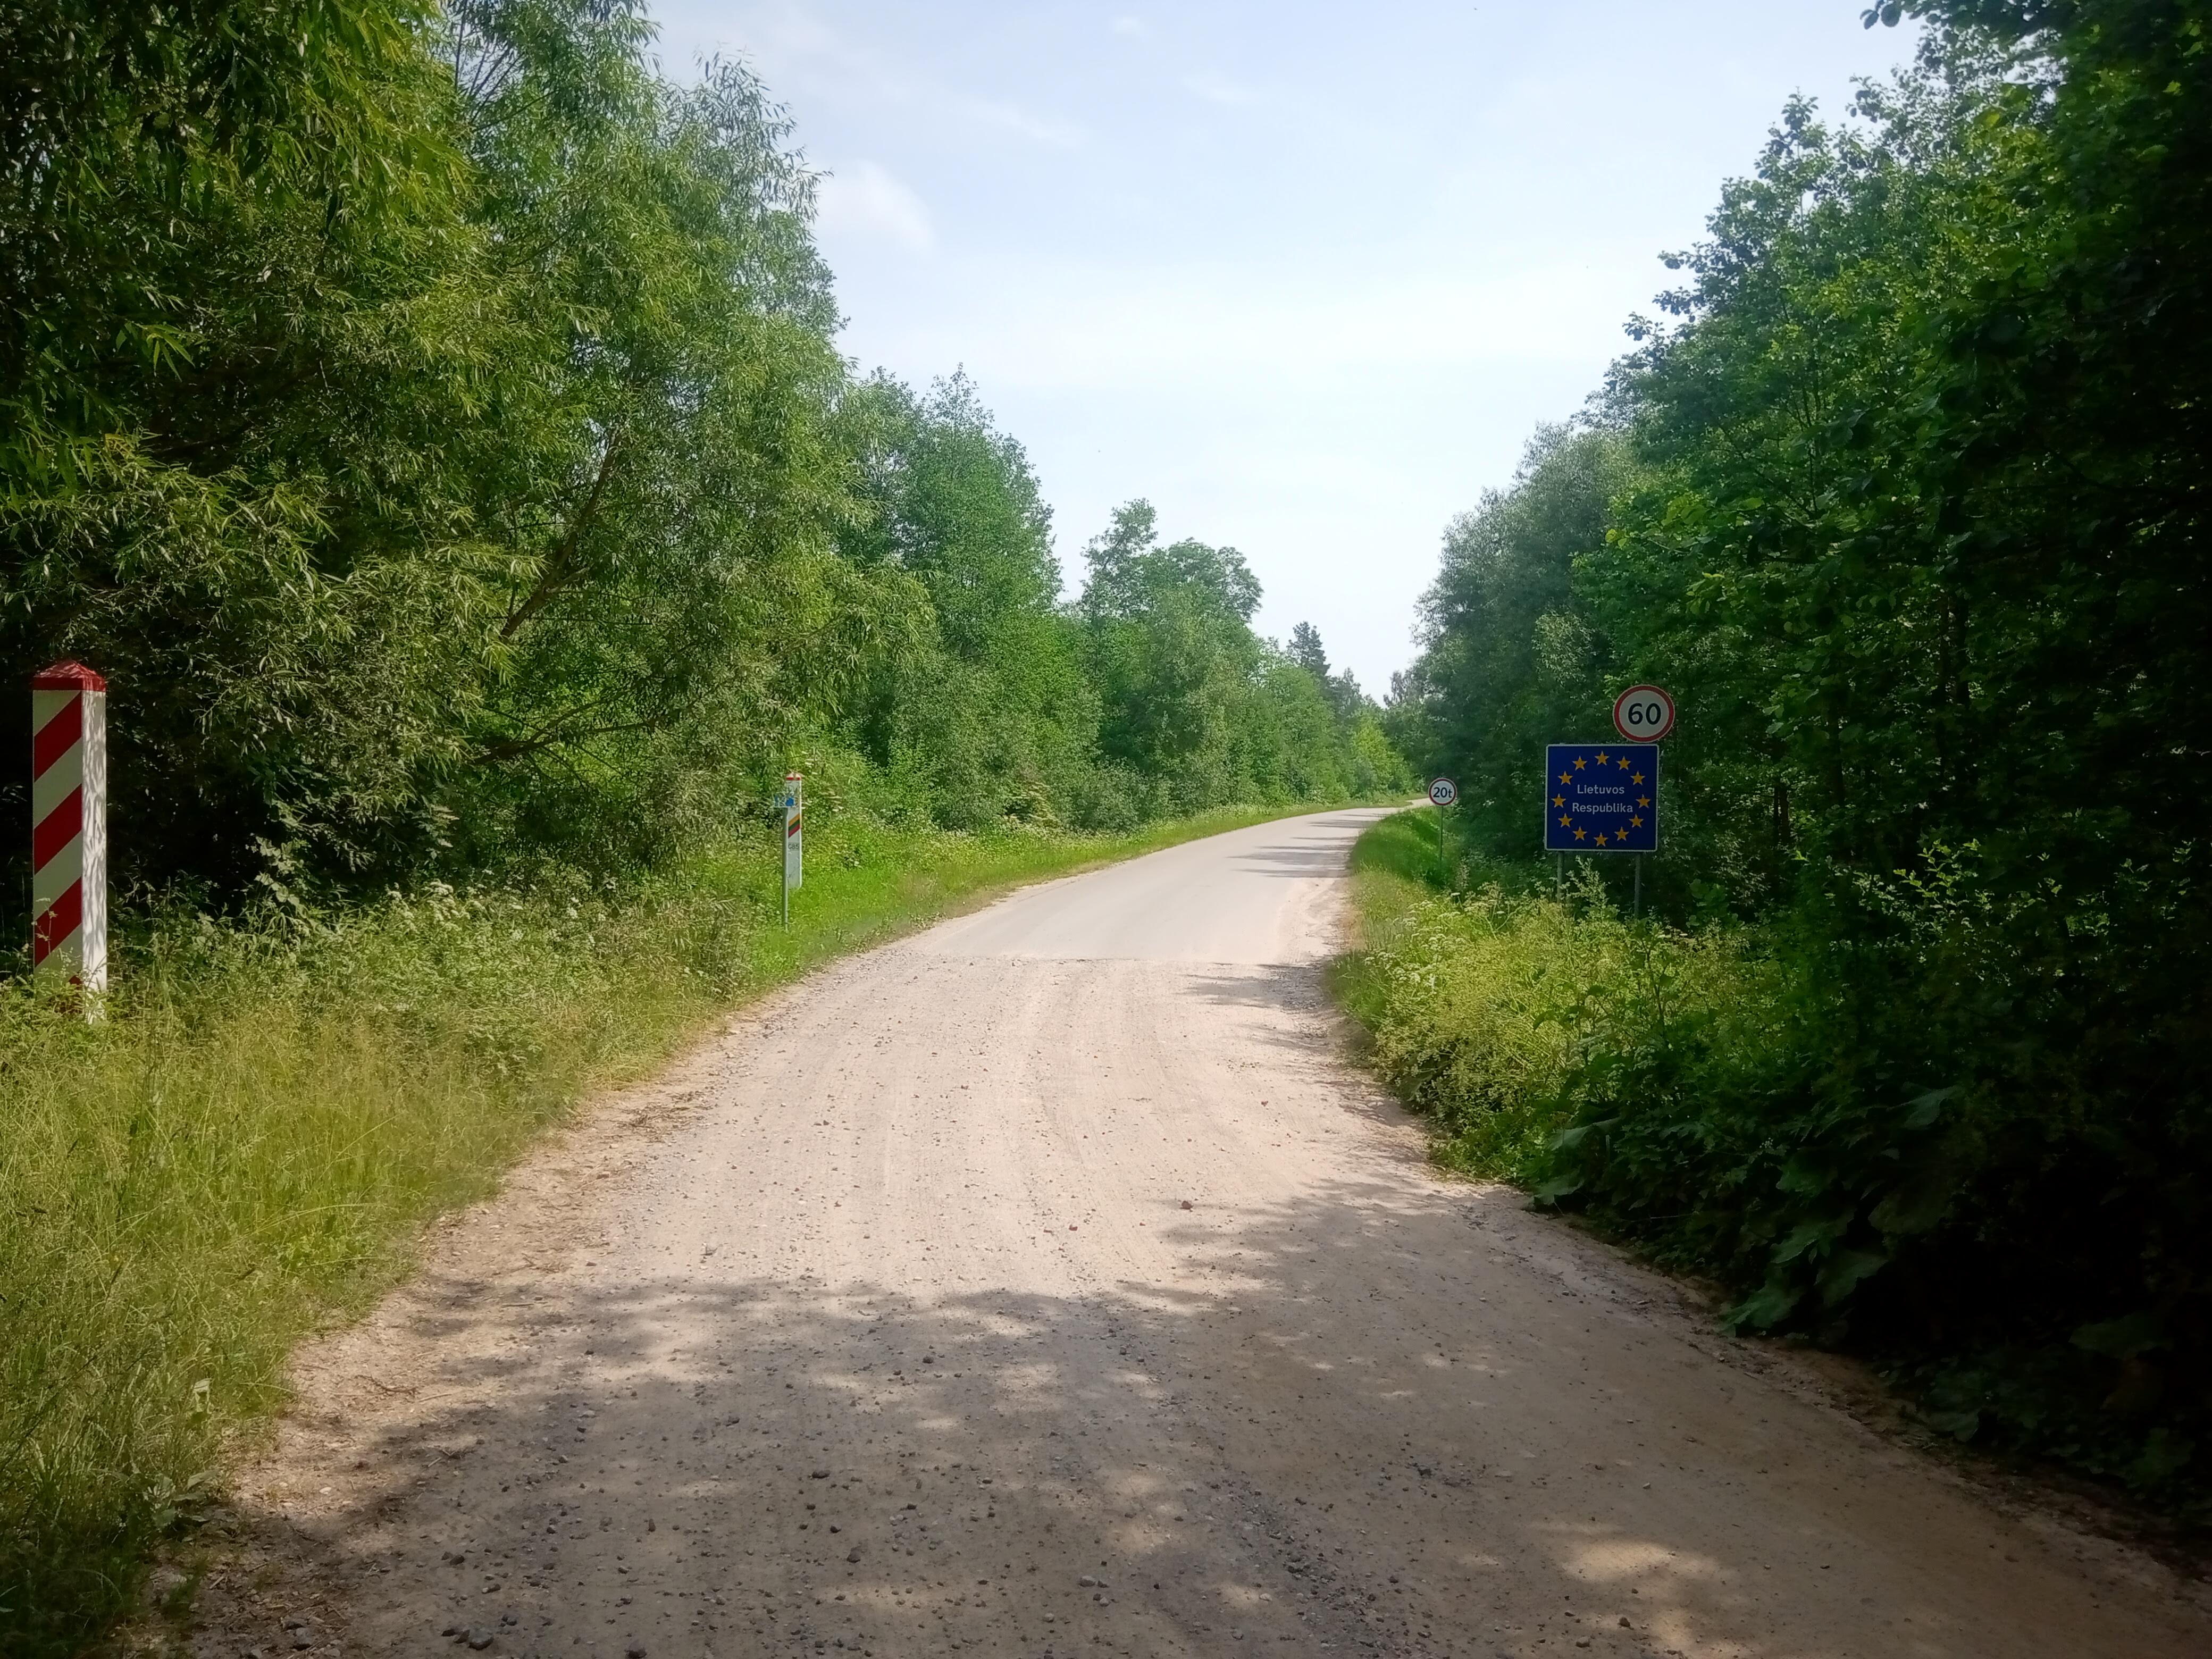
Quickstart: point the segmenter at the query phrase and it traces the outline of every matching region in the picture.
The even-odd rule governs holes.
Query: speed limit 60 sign
[[[1674,699],[1665,691],[1653,685],[1636,685],[1622,692],[1614,705],[1613,718],[1617,731],[1626,739],[1636,742],[1652,742],[1668,737],[1674,726],[1676,713]]]

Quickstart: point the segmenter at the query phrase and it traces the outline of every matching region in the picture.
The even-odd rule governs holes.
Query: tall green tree
[[[1151,503],[1138,499],[1117,509],[1110,526],[1086,549],[1090,574],[1079,604],[1089,629],[1090,661],[1104,706],[1101,739],[1106,755],[1143,773],[1170,779],[1193,801],[1216,797],[1232,775],[1230,745],[1235,711],[1261,664],[1261,645],[1249,627],[1261,591],[1239,552],[1188,539],[1162,545]]]
[[[1239,551],[1189,539],[1162,544],[1154,508],[1141,498],[1125,504],[1086,550],[1090,575],[1075,609],[1085,623],[1088,665],[1102,701],[1101,748],[1109,762],[1149,781],[1165,809],[1180,810],[1235,799],[1340,796],[1399,786],[1404,770],[1355,685],[1331,678],[1318,634],[1309,626],[1287,653],[1255,634],[1250,625],[1262,592]]]
[[[1341,720],[1355,720],[1367,706],[1367,701],[1351,671],[1333,672],[1319,629],[1308,621],[1295,624],[1286,653],[1290,660],[1310,673],[1322,687],[1329,702]]]
[[[438,709],[453,679],[447,613],[473,597],[477,552],[461,538],[422,532],[459,507],[422,452],[478,400],[506,319],[483,299],[484,242],[471,221],[459,100],[422,47],[411,8],[367,5],[212,5],[159,14],[124,7],[46,3],[12,9],[0,89],[0,256],[8,297],[0,324],[0,653],[15,684],[44,658],[82,653],[112,675],[118,836],[127,869],[251,868],[252,843],[313,817],[343,842],[362,825],[419,817],[418,771],[462,752]]]
[[[1551,453],[1459,528],[1428,607],[1428,644],[1394,716],[1408,739],[1512,785],[1540,739],[1516,714],[1599,732],[1611,694],[1643,678],[1676,692],[1683,724],[1668,747],[1668,904],[1749,921],[1784,984],[1761,1062],[1715,1059],[1698,1020],[1614,1034],[1557,1161],[1555,1189],[1737,1280],[1743,1320],[1854,1333],[1923,1370],[1955,1420],[2177,1492],[2212,1434],[2212,1266],[2197,1218],[2212,1165],[2212,910],[2195,791],[2212,748],[2203,470],[2212,359],[2204,242],[2212,168],[2206,8],[2184,0],[1935,1],[1917,9],[1934,24],[1915,70],[1865,91],[1841,125],[1793,101],[1751,176],[1728,184],[1705,240],[1670,261],[1685,276],[1611,375],[1596,429],[1574,441],[1620,459],[1563,520],[1547,504],[1575,469]]]
[[[921,400],[884,380],[856,387],[835,346],[836,301],[811,236],[814,186],[784,113],[742,65],[718,62],[682,87],[657,72],[641,0],[185,5],[153,14],[85,0],[11,0],[0,110],[0,667],[18,678],[64,653],[94,661],[112,682],[116,843],[128,881],[290,897],[526,855],[642,860],[729,817],[809,744],[856,743],[883,778],[882,799],[949,822],[1123,822],[1177,805],[1327,789],[1341,769],[1292,766],[1258,696],[1267,653],[1249,628],[1258,586],[1236,554],[1190,543],[1139,549],[1129,591],[1092,617],[1063,610],[1049,520],[1025,457],[957,377]]]
[[[928,629],[907,648],[879,656],[869,696],[855,714],[856,741],[878,763],[912,778],[922,806],[942,821],[967,827],[1010,816],[1034,822],[1082,822],[1088,811],[1097,701],[1082,670],[1077,631],[1060,609],[1060,570],[1051,544],[1051,517],[1022,446],[999,429],[969,380],[957,374],[922,399],[883,377],[860,389],[851,412],[867,434],[866,513],[844,535],[847,556],[865,569],[901,573],[925,595]]]
[[[12,82],[5,247],[35,305],[9,307],[0,397],[16,415],[0,458],[0,657],[19,672],[68,652],[95,660],[114,680],[118,845],[134,876],[238,882],[256,872],[389,871],[532,839],[641,848],[715,763],[753,762],[854,672],[868,599],[835,557],[835,527],[851,509],[828,279],[809,241],[810,185],[760,87],[728,65],[682,90],[649,72],[643,19],[632,6],[482,3],[428,15],[376,7],[187,10],[147,45],[119,15],[64,4],[37,10],[27,32],[64,70]]]
[[[1557,426],[1541,428],[1528,447],[1512,488],[1486,493],[1478,507],[1448,526],[1437,577],[1422,599],[1419,636],[1423,650],[1400,687],[1390,719],[1401,743],[1426,769],[1450,774],[1461,784],[1464,813],[1478,817],[1497,844],[1531,851],[1539,836],[1531,793],[1543,744],[1602,735],[1604,629],[1573,581],[1576,561],[1604,549],[1611,499],[1632,475],[1626,441],[1619,432]]]
[[[716,62],[689,88],[665,83],[641,59],[642,19],[628,7],[485,2],[453,11],[441,48],[470,103],[483,204],[509,288],[530,297],[534,337],[500,384],[493,454],[471,469],[471,526],[496,550],[496,617],[483,643],[482,705],[469,721],[474,821],[490,829],[516,813],[536,837],[617,835],[639,848],[688,817],[686,801],[726,790],[731,774],[771,770],[777,745],[817,709],[835,705],[862,677],[877,596],[837,560],[836,533],[854,511],[854,471],[836,411],[845,385],[828,274],[810,240],[813,179],[787,147],[789,123],[746,70]]]

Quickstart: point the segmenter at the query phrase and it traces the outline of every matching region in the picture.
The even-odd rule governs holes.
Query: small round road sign
[[[1458,793],[1455,782],[1448,777],[1438,777],[1430,783],[1427,793],[1429,801],[1439,807],[1446,807],[1455,804]]]
[[[1637,685],[1621,693],[1614,706],[1613,717],[1616,728],[1623,738],[1634,742],[1651,742],[1668,737],[1673,730],[1676,716],[1674,702],[1667,692],[1653,685]]]

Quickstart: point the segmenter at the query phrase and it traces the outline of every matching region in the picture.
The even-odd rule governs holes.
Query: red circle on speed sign
[[[1656,741],[1671,734],[1677,716],[1674,700],[1665,690],[1652,685],[1637,685],[1624,691],[1616,701],[1613,714],[1617,730],[1625,739],[1638,742]]]

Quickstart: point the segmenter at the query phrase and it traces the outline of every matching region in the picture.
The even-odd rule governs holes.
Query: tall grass
[[[1865,1352],[1916,1400],[1932,1427],[1996,1450],[2047,1457],[2108,1480],[2199,1528],[2212,1526],[2212,1398],[2189,1382],[2208,1363],[2191,1348],[2202,1281],[2173,1291],[2118,1257],[2166,1214],[2202,1213],[2200,1126],[2184,1095],[2146,1101],[2138,1121],[2163,1128],[2175,1151],[2164,1168],[2136,1159],[2130,1141],[2085,1111],[2066,1070],[2024,1042],[2008,1075],[1973,1047],[1980,1005],[2023,994],[2025,981],[1938,872],[1899,896],[1887,939],[1708,917],[1688,929],[1624,918],[1590,871],[1555,889],[1550,870],[1469,854],[1432,811],[1386,819],[1355,848],[1355,890],[1364,946],[1337,969],[1340,995],[1371,1036],[1373,1064],[1401,1097],[1431,1120],[1438,1160],[1568,1206],[1663,1262],[1711,1275],[1735,1292],[1730,1326],[1782,1331]]]
[[[651,878],[599,884],[556,870],[516,886],[393,895],[368,909],[246,927],[173,911],[141,921],[125,939],[108,1018],[92,1025],[17,985],[0,991],[0,1649],[12,1656],[73,1651],[128,1595],[149,1543],[219,1484],[225,1445],[281,1401],[285,1354],[316,1323],[358,1307],[402,1270],[424,1221],[490,1191],[513,1158],[589,1091],[645,1072],[726,1008],[829,957],[921,923],[985,891],[1280,814],[1224,811],[1115,837],[947,833],[890,827],[858,816],[810,822],[809,870],[787,934],[776,923],[777,865],[769,842],[703,854]]]
[[[1699,1053],[1757,1053],[1776,1001],[1741,933],[1717,927],[1691,933],[1623,916],[1586,859],[1561,887],[1530,866],[1507,869],[1465,854],[1434,811],[1425,809],[1383,820],[1357,843],[1352,861],[1362,946],[1337,968],[1338,994],[1370,1034],[1371,1062],[1401,1099],[1431,1121],[1439,1161],[1472,1174],[1539,1187],[1552,1175],[1559,1140],[1630,1055],[1656,1048],[1680,1053],[1694,1032]]]

